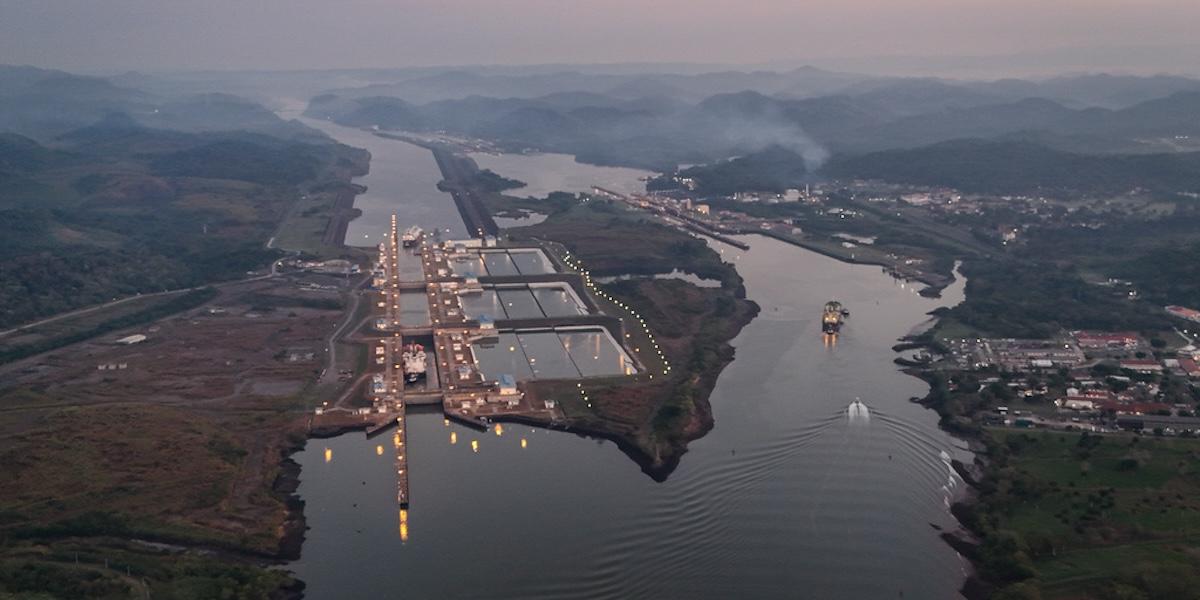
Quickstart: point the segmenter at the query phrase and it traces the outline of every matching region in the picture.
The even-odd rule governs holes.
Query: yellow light
[[[382,456],[383,452],[383,446],[381,445],[377,445],[376,449],[376,453],[378,456]]]
[[[503,428],[501,424],[500,423],[496,423],[494,429],[495,434],[499,437],[503,434]]]
[[[332,458],[332,450],[328,447],[324,449],[324,461],[327,463],[331,462]]]
[[[473,452],[477,453],[478,451],[479,445],[477,440],[472,440],[471,444],[472,450]]]
[[[523,449],[527,448],[527,440],[523,437],[520,442],[521,448]]]
[[[456,432],[451,432],[450,437],[450,442],[452,445],[457,443],[457,436]]]

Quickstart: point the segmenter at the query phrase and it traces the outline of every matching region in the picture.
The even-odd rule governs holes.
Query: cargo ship
[[[411,343],[403,347],[402,355],[401,355],[405,377],[408,383],[413,383],[425,377],[427,366],[426,353],[423,346],[417,343]]]
[[[402,234],[401,241],[403,247],[415,247],[424,231],[418,226],[413,226],[409,228]]]
[[[822,319],[822,329],[825,334],[837,334],[842,326],[845,318],[850,314],[838,301],[830,301],[825,304]]]

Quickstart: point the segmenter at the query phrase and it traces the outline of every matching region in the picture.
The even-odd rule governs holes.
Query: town
[[[1160,338],[1148,341],[1135,332],[1075,331],[1053,340],[991,339],[982,338],[947,340],[944,355],[923,350],[904,363],[935,370],[947,376],[951,392],[970,393],[984,391],[999,403],[983,421],[989,425],[1103,432],[1118,430],[1146,431],[1159,435],[1193,436],[1200,432],[1200,419],[1195,416],[1196,397],[1200,394],[1200,351],[1191,341],[1171,348]]]

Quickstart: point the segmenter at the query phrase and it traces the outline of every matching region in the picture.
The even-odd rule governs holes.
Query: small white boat
[[[869,421],[869,410],[867,406],[858,399],[856,399],[847,406],[847,416],[850,422],[862,422]]]

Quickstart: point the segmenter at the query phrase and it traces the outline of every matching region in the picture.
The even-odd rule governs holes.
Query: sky
[[[840,67],[888,65],[963,67],[965,57],[1004,57],[1004,65],[1062,62],[1062,68],[1184,71],[1200,53],[1193,30],[1200,21],[1200,0],[1179,0],[691,0],[0,0],[0,62],[77,70],[282,69],[498,64],[675,62],[738,64],[788,63]]]

